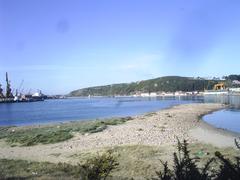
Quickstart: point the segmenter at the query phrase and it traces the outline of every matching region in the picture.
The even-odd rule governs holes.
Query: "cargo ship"
[[[31,95],[32,94],[27,94],[25,95],[21,93],[18,93],[17,89],[15,95],[13,95],[9,79],[8,78],[8,74],[6,71],[6,92],[4,95],[1,83],[0,86],[0,103],[7,103],[24,102],[30,102],[43,101],[48,97],[43,94],[42,94],[40,90],[38,91],[40,92],[35,93]]]

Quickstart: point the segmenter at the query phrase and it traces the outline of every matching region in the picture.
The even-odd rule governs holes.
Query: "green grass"
[[[107,151],[111,150],[113,157],[115,157],[118,163],[118,167],[111,172],[112,179],[129,179],[133,178],[140,179],[148,179],[156,176],[156,171],[162,170],[163,167],[159,160],[168,161],[171,168],[173,164],[173,158],[172,153],[177,150],[175,146],[162,146],[158,147],[154,146],[134,145],[129,145],[127,146],[118,146],[109,148],[99,149],[92,150],[88,152],[84,152],[77,154],[73,154],[69,156],[69,160],[73,159],[83,165],[89,162],[88,165],[91,164],[89,167],[92,167],[92,164],[96,167],[101,167],[102,159],[104,162],[109,161],[104,155]],[[12,160],[0,159],[0,177],[10,178],[19,177],[26,179],[72,179],[79,178],[82,171],[83,166],[77,165],[71,165],[64,163],[55,164],[51,163],[43,162],[32,162],[21,160]],[[215,151],[220,151],[226,157],[231,159],[235,156],[239,156],[239,151],[232,148],[219,148],[206,144],[199,144],[190,144],[189,149],[191,152],[191,156],[200,158],[198,165],[205,164],[208,159],[214,156]],[[94,167],[87,170],[89,171],[96,172]],[[61,154],[52,154],[57,157]],[[214,164],[212,165],[219,167]]]
[[[110,149],[113,153],[113,154],[116,158],[116,159],[119,164],[118,168],[112,171],[111,175],[115,178],[112,179],[132,179],[130,178],[139,179],[150,178],[154,176],[157,169],[161,168],[161,165],[159,159],[163,158],[164,160],[170,156],[169,149],[170,147],[159,147],[140,145],[128,145],[124,146],[119,146],[101,149],[99,150],[93,150],[90,152],[84,152],[70,156],[70,158],[76,160],[76,159],[83,163],[89,158],[91,158],[97,155],[97,154],[101,154]]]
[[[104,120],[100,120],[90,121],[79,122],[63,123],[59,124],[36,127],[37,126],[29,127],[0,127],[0,139],[3,139],[11,145],[14,146],[18,145],[23,146],[30,146],[38,144],[48,144],[55,143],[67,140],[73,137],[73,133],[83,133],[81,134],[90,133],[94,133],[102,131],[107,128],[108,125],[115,125],[122,124],[131,119],[130,117],[125,117],[127,118],[116,118]]]
[[[99,156],[94,157],[88,159],[84,164],[72,165],[65,163],[60,163],[56,164],[47,162],[33,162],[24,160],[20,160],[0,159],[0,179],[45,179],[43,180],[50,179],[78,179],[87,180],[92,179],[97,180],[104,179],[110,176],[111,171],[117,167],[118,165],[115,158],[110,151],[109,151]]]
[[[39,178],[44,179],[48,179],[60,177],[63,179],[72,179],[76,178],[77,174],[77,167],[68,164],[62,163],[56,164],[45,162],[31,162],[23,160],[16,160],[0,159],[0,177],[6,179],[34,179]]]
[[[235,157],[240,156],[240,151],[230,147],[226,148],[222,148],[214,147],[213,145],[209,144],[196,143],[194,144],[189,144],[189,148],[192,157],[198,158],[201,160],[198,162],[198,166],[201,167],[203,167],[211,157],[215,157],[215,152],[217,151],[221,152],[222,155],[224,155],[224,157],[228,158],[232,161],[234,162],[235,160],[234,156]],[[214,168],[216,168],[215,167],[211,167]],[[216,164],[214,165],[216,166]]]
[[[83,152],[78,154],[74,154],[69,157],[75,160],[76,159],[83,163],[89,158],[96,156],[96,154],[101,154],[110,149],[115,157],[117,157],[116,159],[119,164],[118,168],[114,170],[111,174],[115,179],[132,179],[130,178],[139,179],[150,179],[156,177],[156,171],[163,170],[163,167],[160,160],[164,161],[168,161],[170,167],[172,168],[173,164],[173,152],[177,151],[177,146],[167,145],[158,147],[154,146],[138,145],[125,145],[121,146],[118,146],[101,149],[92,150],[91,152]],[[210,158],[214,156],[215,151],[220,151],[226,157],[233,159],[233,157],[238,155],[238,151],[232,148],[218,148],[207,144],[203,144],[199,143],[198,144],[194,143],[189,145],[189,149],[191,152],[191,156],[200,158],[198,163],[199,167],[206,163]]]

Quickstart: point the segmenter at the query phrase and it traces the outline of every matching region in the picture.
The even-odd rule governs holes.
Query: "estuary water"
[[[215,112],[211,114],[204,116],[203,120],[219,128],[226,129],[240,133],[240,96],[218,96],[210,95],[212,96],[196,97],[166,97],[140,98],[133,97],[105,98],[75,98],[51,100],[47,100],[42,102],[22,103],[18,103],[0,104],[0,126],[17,126],[61,122],[78,121],[116,117],[123,117],[137,115],[155,111],[181,104],[196,103],[220,103],[229,104],[230,108]]]
[[[203,119],[204,120],[210,124],[211,124],[218,128],[227,129],[231,131],[240,133],[240,96],[223,96],[215,95],[212,95],[204,97],[205,101],[204,99],[205,102],[217,103],[221,103],[228,104],[230,107],[226,109],[218,111],[208,115],[204,116]]]
[[[155,98],[149,98],[123,97],[121,98],[79,98],[69,99],[47,100],[42,102],[22,103],[18,103],[0,104],[0,126],[11,126],[15,125],[17,126],[48,123],[61,122],[73,121],[78,120],[78,121],[101,118],[119,117],[123,117],[128,116],[137,115],[158,110],[180,104],[195,103],[203,102],[203,97],[167,97],[163,98],[159,97]]]

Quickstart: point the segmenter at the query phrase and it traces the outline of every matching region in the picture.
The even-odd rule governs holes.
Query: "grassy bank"
[[[102,120],[89,121],[64,123],[52,125],[39,126],[25,127],[0,127],[0,139],[6,139],[4,140],[13,146],[19,145],[24,146],[30,146],[38,144],[46,144],[55,143],[67,140],[71,138],[72,138],[74,133],[83,133],[81,134],[90,133],[94,133],[102,131],[107,128],[108,125],[117,125],[122,124],[129,120],[131,120],[131,117],[127,117],[125,118],[117,118]]]
[[[78,179],[87,180],[92,179],[96,180],[105,179],[110,176],[111,171],[117,167],[118,165],[115,158],[109,150],[100,156],[96,156],[87,160],[84,164],[72,165],[65,163],[59,163],[57,164],[45,162],[33,162],[22,160],[18,160],[0,159],[0,178],[3,179],[61,179]]]
[[[163,167],[160,160],[164,161],[168,161],[171,168],[173,165],[173,153],[178,147],[170,145],[166,145],[158,147],[156,146],[134,145],[129,145],[127,146],[119,146],[108,148],[103,149],[99,151],[100,150],[93,150],[90,152],[76,154],[69,157],[75,160],[77,159],[81,162],[85,162],[89,158],[96,156],[99,153],[103,153],[107,150],[111,149],[116,159],[119,164],[118,168],[114,170],[111,174],[116,179],[132,179],[130,178],[139,179],[150,179],[156,176],[156,171],[163,170]],[[214,157],[214,153],[217,151],[221,152],[224,156],[231,159],[235,156],[239,156],[239,151],[232,148],[218,148],[208,144],[195,143],[189,145],[189,149],[192,157],[199,159],[199,163],[197,164],[201,167],[212,157]],[[213,164],[214,167],[217,164]]]
[[[133,145],[131,146],[119,146],[111,148],[110,147],[112,156],[106,156],[106,152],[109,152],[109,147],[101,150],[95,150],[73,155],[69,158],[77,159],[81,165],[72,165],[64,163],[59,163],[57,164],[45,162],[34,162],[22,160],[14,160],[0,159],[0,177],[12,179],[16,178],[19,179],[79,179],[81,175],[84,175],[85,170],[83,169],[84,165],[88,167],[95,167],[87,170],[89,172],[95,172],[96,167],[101,168],[106,166],[105,162],[109,162],[109,157],[114,157],[114,158],[118,164],[117,168],[110,172],[112,177],[108,179],[132,179],[130,178],[139,179],[150,179],[156,176],[156,171],[164,169],[159,160],[168,161],[170,166],[172,166],[173,157],[172,154],[177,148],[173,146],[161,146],[161,147],[137,145]],[[226,157],[231,159],[235,156],[239,156],[239,152],[237,150],[230,148],[217,148],[213,146],[204,144],[191,144],[189,148],[192,157],[200,158],[199,161],[199,166],[206,163],[210,158],[214,156],[215,151],[219,151]]]
[[[63,164],[56,164],[44,162],[31,162],[23,160],[16,160],[0,159],[0,165],[1,163],[0,170],[0,176],[1,178],[10,179],[33,179],[39,177],[37,178],[47,179],[60,177],[63,179],[67,179],[65,178],[71,179],[75,178],[73,173],[68,170],[69,169],[74,167],[70,166],[67,167],[67,166]]]

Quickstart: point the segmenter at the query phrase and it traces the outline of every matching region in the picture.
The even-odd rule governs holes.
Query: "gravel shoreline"
[[[71,155],[83,152],[91,151],[97,149],[125,145],[145,145],[156,146],[171,145],[176,143],[176,138],[177,136],[180,140],[187,139],[189,143],[201,142],[205,143],[209,143],[215,146],[224,147],[234,147],[234,139],[238,134],[229,133],[229,132],[217,129],[205,123],[201,119],[201,117],[214,111],[225,108],[227,106],[220,104],[188,104],[184,105],[179,105],[174,107],[143,115],[133,117],[133,119],[123,124],[115,126],[110,126],[104,131],[96,133],[83,135],[76,133],[72,139],[60,143],[44,145],[37,145],[29,147],[9,147],[2,139],[0,142],[0,158],[21,159],[40,161],[61,162],[67,162],[71,163],[72,159],[68,159]],[[60,154],[57,158],[52,154]]]

